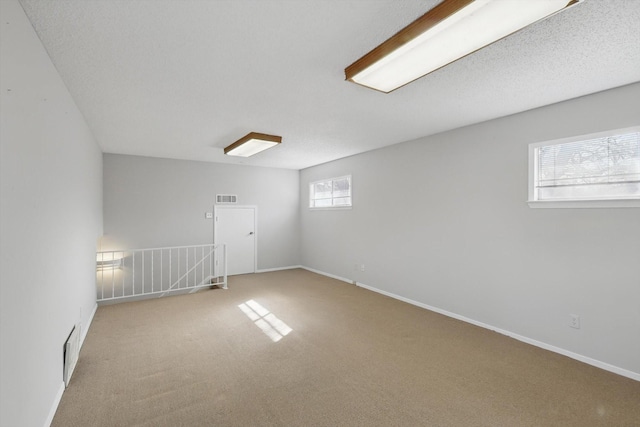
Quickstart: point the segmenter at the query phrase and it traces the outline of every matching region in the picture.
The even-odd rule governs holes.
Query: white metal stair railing
[[[192,292],[201,288],[216,285],[227,290],[227,266],[225,245],[205,245],[139,249],[97,252],[96,265],[97,300],[99,302],[155,295],[162,296],[179,291]]]

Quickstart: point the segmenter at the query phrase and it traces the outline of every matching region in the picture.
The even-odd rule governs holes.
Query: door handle
[[[253,235],[254,233],[255,232],[250,232],[249,235]]]

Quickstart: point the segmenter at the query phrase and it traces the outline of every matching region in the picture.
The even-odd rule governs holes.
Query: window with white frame
[[[310,190],[309,208],[344,208],[352,206],[352,196],[351,175],[317,181],[310,183]]]
[[[640,126],[577,137],[531,144],[529,151],[529,202],[532,207],[560,207],[567,206],[567,202],[572,202],[571,207],[627,206],[631,207],[640,206]]]

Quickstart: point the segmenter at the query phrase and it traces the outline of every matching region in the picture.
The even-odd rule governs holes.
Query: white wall
[[[358,155],[301,171],[301,224],[302,264],[489,325],[581,355],[640,375],[640,209],[530,209],[527,204],[527,160],[529,143],[640,124],[640,83],[623,87]],[[353,174],[353,209],[342,211],[310,211],[308,207],[308,182],[348,174]],[[578,330],[567,327],[570,312],[581,316],[582,328]],[[365,272],[354,271],[354,263],[365,263]]]
[[[212,212],[216,194],[238,194],[238,205],[258,205],[258,269],[278,268],[299,265],[299,172],[294,170],[255,167],[124,155],[104,154],[104,237],[101,245],[104,250],[210,244],[213,240],[213,219],[205,219],[205,212]]]
[[[1,147],[0,270],[0,344],[0,425],[25,427],[46,425],[61,394],[63,366],[62,353],[63,345],[74,324],[80,322],[85,332],[95,306],[95,251],[97,239],[102,231],[102,162],[101,153],[89,129],[17,1],[3,0],[0,4],[1,23],[0,46]]]

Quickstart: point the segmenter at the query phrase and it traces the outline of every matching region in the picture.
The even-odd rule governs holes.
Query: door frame
[[[254,260],[253,273],[257,273],[258,257],[258,253],[257,249],[258,245],[258,232],[257,227],[258,207],[255,205],[222,205],[214,204],[213,237],[213,241],[214,245],[217,244],[216,239],[218,234],[217,230],[218,224],[218,213],[220,210],[239,209],[252,209],[254,212],[254,225],[253,223],[254,231]]]

